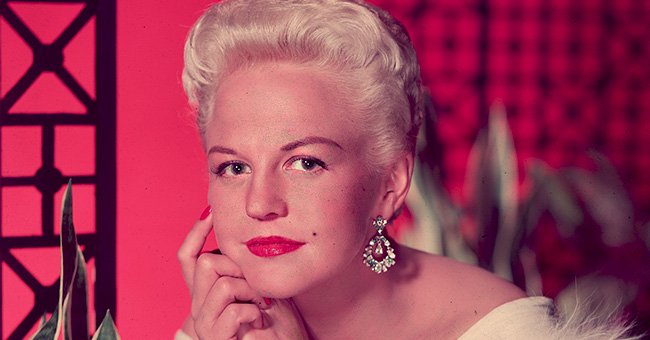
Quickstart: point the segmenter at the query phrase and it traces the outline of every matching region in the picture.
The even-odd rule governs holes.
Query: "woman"
[[[415,52],[402,25],[385,12],[360,1],[328,0],[232,0],[213,5],[194,25],[186,43],[183,81],[190,103],[196,108],[199,128],[207,154],[210,171],[208,208],[187,236],[178,254],[192,297],[192,313],[177,338],[188,336],[209,339],[253,338],[384,339],[519,337],[546,336],[555,326],[550,299],[526,297],[520,289],[483,270],[398,245],[384,237],[384,228],[399,213],[410,185],[415,140],[423,114],[422,91]],[[208,234],[214,230],[221,252],[199,254]]]

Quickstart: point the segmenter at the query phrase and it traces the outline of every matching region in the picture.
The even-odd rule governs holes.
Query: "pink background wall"
[[[168,1],[163,5],[158,1],[118,1],[118,221],[117,249],[118,283],[118,325],[124,339],[170,338],[189,311],[189,298],[175,254],[185,234],[206,206],[206,193],[207,173],[199,140],[180,83],[183,43],[189,27],[207,5],[208,1]]]
[[[648,139],[650,92],[647,63],[650,5],[633,1],[618,1],[611,11],[600,5],[540,0],[488,0],[492,5],[492,29],[487,34],[491,44],[485,72],[491,76],[486,84],[475,84],[479,66],[482,15],[479,1],[375,1],[402,19],[411,31],[423,66],[424,78],[440,108],[438,130],[445,152],[446,185],[455,199],[461,198],[467,154],[485,117],[482,113],[496,96],[505,99],[521,164],[532,158],[542,158],[553,166],[580,165],[588,149],[595,146],[614,162],[631,194],[640,221],[647,221],[650,193]],[[201,147],[180,81],[183,41],[190,25],[211,1],[189,0],[180,1],[126,0],[117,3],[117,288],[117,324],[123,339],[171,338],[189,310],[189,299],[175,254],[185,234],[205,207],[207,178]],[[38,193],[28,192],[12,197],[13,191],[3,190],[3,233],[39,233]],[[25,168],[29,176],[38,168],[40,135],[21,130],[2,134],[3,177],[7,165]],[[0,19],[1,95],[30,63],[31,54]],[[26,313],[33,298],[3,266],[2,296],[3,300],[3,336],[7,335]],[[85,158],[88,144],[75,142],[80,135],[91,141],[95,131],[84,129],[60,133],[62,157],[57,163],[66,175],[93,169],[93,158]],[[85,54],[81,42],[92,43],[92,31],[66,49],[66,64],[77,65],[72,72],[89,91],[95,87],[92,78],[94,56]],[[56,249],[47,249],[37,254],[15,253],[44,284],[51,284],[58,274]],[[94,225],[92,206],[93,188],[75,186],[75,222],[79,230],[93,231]],[[50,11],[23,11],[24,19],[45,35],[40,38],[54,39],[56,28],[67,23]],[[59,104],[80,107],[71,96],[49,91],[47,78],[42,88],[21,103],[23,108],[43,109],[42,101],[55,99]],[[593,76],[612,66],[612,80],[596,94]],[[609,31],[598,19],[602,11],[612,14],[617,31]],[[546,71],[551,90],[539,92],[537,76]],[[545,39],[552,49],[540,57],[536,43]],[[30,228],[18,231],[5,231],[4,227],[19,221]],[[595,49],[603,35],[607,35],[606,56]],[[641,51],[635,58],[626,48],[639,40]],[[546,22],[535,16],[545,7],[552,14]],[[575,117],[565,112],[565,106],[583,109]],[[488,89],[483,100],[478,93],[481,85]],[[627,104],[635,102],[636,114],[630,114]],[[422,14],[416,11],[418,4],[426,4]],[[568,54],[578,44],[578,54]],[[546,70],[539,68],[547,60]],[[541,30],[550,27],[551,34]]]

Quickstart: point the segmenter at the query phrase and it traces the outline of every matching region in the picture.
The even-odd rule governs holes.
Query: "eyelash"
[[[288,160],[285,164],[291,165],[297,161],[308,162],[312,163],[314,165],[312,169],[298,170],[310,173],[316,173],[322,170],[327,170],[328,168],[326,164],[321,160],[313,157],[303,156],[295,156]],[[247,164],[237,161],[229,161],[221,164],[216,167],[217,168],[210,171],[219,177],[226,177],[225,173],[229,167],[236,165],[240,165],[244,170],[238,174],[230,175],[231,176],[238,176],[238,175],[247,173],[251,170],[246,171],[245,169],[250,168]],[[316,168],[317,165],[320,169]]]
[[[319,172],[319,170],[328,170],[327,166],[324,162],[319,159],[313,157],[305,156],[295,156],[290,159],[287,163],[290,165],[299,160],[305,162],[310,162],[321,168],[322,169],[305,169],[305,172],[309,172],[314,173]]]
[[[215,169],[211,171],[215,174],[220,177],[224,177],[224,175],[228,168],[234,165],[239,165],[243,167],[244,168],[249,168],[249,166],[242,162],[234,161],[229,161],[221,164]]]

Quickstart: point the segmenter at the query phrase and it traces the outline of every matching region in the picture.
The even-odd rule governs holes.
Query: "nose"
[[[252,177],[246,199],[246,212],[249,217],[262,221],[266,221],[275,219],[279,217],[285,217],[288,212],[286,201],[284,197],[281,181],[277,176],[267,173],[255,173]]]

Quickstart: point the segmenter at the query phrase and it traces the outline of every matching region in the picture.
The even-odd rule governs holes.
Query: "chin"
[[[251,288],[264,297],[284,299],[298,296],[320,288],[325,284],[339,275],[342,267],[347,268],[354,264],[349,262],[354,260],[347,258],[330,258],[326,261],[318,261],[323,257],[319,254],[313,254],[309,252],[299,251],[294,253],[268,258],[261,258],[246,252],[241,252],[235,261],[239,264],[243,274]]]
[[[308,289],[309,285],[305,278],[299,275],[293,269],[290,274],[283,270],[275,270],[269,266],[264,269],[256,268],[248,273],[244,270],[244,275],[251,288],[261,295],[265,297],[282,299],[291,298],[303,292]]]

